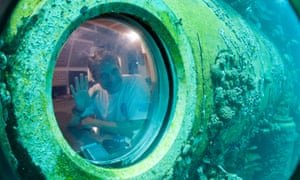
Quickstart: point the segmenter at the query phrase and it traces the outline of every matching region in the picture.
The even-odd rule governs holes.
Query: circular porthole
[[[141,26],[132,20],[119,15],[105,15],[85,22],[73,32],[65,43],[58,56],[52,83],[52,92],[55,115],[60,128],[69,145],[82,157],[93,164],[104,166],[123,167],[137,161],[151,151],[151,145],[157,141],[166,123],[165,119],[170,103],[170,89],[171,81],[162,55],[156,43],[149,33]]]
[[[20,33],[21,40],[17,45],[12,47],[16,49],[10,59],[12,65],[9,72],[7,81],[11,90],[14,107],[14,114],[17,126],[10,126],[12,131],[16,131],[17,137],[12,139],[24,149],[25,155],[20,154],[17,159],[29,156],[30,164],[49,179],[58,179],[70,177],[77,177],[81,179],[125,179],[162,178],[172,170],[191,131],[197,111],[195,111],[198,102],[196,65],[192,49],[180,21],[169,6],[163,2],[147,2],[147,9],[144,1],[134,2],[115,1],[109,2],[100,1],[96,3],[88,0],[75,2],[63,1],[59,3],[42,3],[39,9],[28,20],[28,29],[22,26]],[[118,98],[116,89],[123,88],[123,83],[130,81],[134,82],[123,93],[124,98]],[[115,90],[109,80],[111,74],[118,83]],[[89,100],[83,103],[83,107],[79,106],[78,99],[85,99],[84,95]],[[122,128],[116,129],[117,123],[122,124]],[[110,108],[107,112],[103,110],[105,106]],[[31,174],[24,170],[22,175]],[[115,99],[110,106],[109,99]],[[98,125],[98,121],[107,125]],[[100,73],[100,69],[107,72]],[[109,66],[112,62],[113,68]]]

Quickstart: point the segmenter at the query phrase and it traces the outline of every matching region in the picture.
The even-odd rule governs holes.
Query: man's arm
[[[76,109],[79,111],[84,111],[84,109],[88,106],[91,101],[91,98],[88,92],[88,78],[86,75],[84,78],[83,74],[80,74],[80,78],[78,80],[78,77],[75,77],[75,89],[73,85],[70,86],[71,92],[73,96],[76,105]]]

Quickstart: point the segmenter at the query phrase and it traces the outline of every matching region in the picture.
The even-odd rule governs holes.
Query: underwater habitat
[[[73,179],[184,180],[300,180],[300,0],[294,0],[106,0],[0,0],[0,180],[46,179],[53,180]]]

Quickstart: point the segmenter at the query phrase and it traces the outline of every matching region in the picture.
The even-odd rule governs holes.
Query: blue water
[[[290,3],[286,0],[224,0],[237,11],[247,20],[252,23],[267,35],[274,43],[277,46],[281,53],[287,53],[293,57],[293,62],[296,66],[295,67],[299,73],[300,55],[299,51],[300,47],[300,21]]]
[[[289,118],[283,123],[277,132],[278,133],[271,136],[268,132],[257,135],[250,144],[255,146],[252,152],[257,152],[260,157],[258,157],[260,165],[249,169],[249,171],[253,171],[255,175],[253,176],[242,175],[243,179],[288,179],[293,173],[299,162],[300,152],[300,115],[300,104],[299,106],[300,98],[300,50],[300,20],[287,0],[224,0],[233,8],[246,20],[250,23],[255,25],[259,29],[271,40],[278,49],[282,57],[285,71],[286,73],[285,77],[288,83],[286,85],[290,87],[286,93],[286,97],[280,97],[287,103],[282,107],[282,111],[287,111]],[[279,103],[271,106],[273,107],[280,106]],[[271,109],[270,112],[265,111],[271,115],[272,115]]]

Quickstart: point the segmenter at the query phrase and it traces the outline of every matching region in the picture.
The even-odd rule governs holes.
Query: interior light
[[[126,34],[130,41],[133,42],[137,41],[140,37],[139,36],[136,32],[132,31],[131,31]]]

